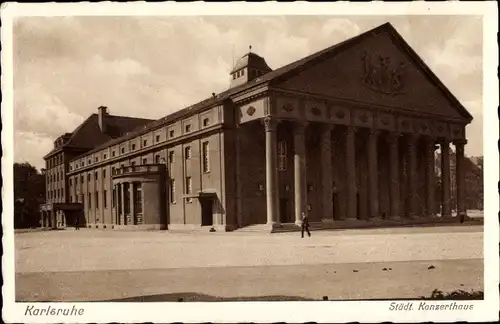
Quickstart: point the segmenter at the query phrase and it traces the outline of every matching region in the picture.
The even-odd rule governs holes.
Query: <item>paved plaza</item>
[[[169,300],[176,296],[203,296],[204,301],[212,297],[233,298],[239,297],[284,296],[296,299],[320,299],[324,296],[335,299],[417,298],[430,295],[433,289],[438,289],[447,292],[459,289],[468,290],[483,290],[483,226],[443,226],[436,227],[316,231],[312,237],[301,239],[299,233],[266,234],[262,233],[172,233],[164,231],[141,232],[137,231],[73,230],[28,232],[16,234],[16,299],[20,301],[61,301],[148,300]]]

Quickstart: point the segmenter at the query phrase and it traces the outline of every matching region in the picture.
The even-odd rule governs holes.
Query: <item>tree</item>
[[[40,204],[45,203],[45,175],[41,174],[35,167],[28,163],[15,163],[14,167],[14,224],[15,228],[32,227],[39,226],[40,215],[39,208]]]

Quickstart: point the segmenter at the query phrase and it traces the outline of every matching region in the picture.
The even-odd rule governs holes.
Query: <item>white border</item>
[[[147,15],[151,16],[166,15],[363,15],[482,15],[484,24],[483,93],[484,168],[485,172],[484,191],[485,232],[484,237],[484,271],[485,301],[474,301],[474,311],[422,311],[392,312],[388,310],[389,302],[352,302],[347,301],[325,302],[282,302],[180,303],[33,303],[38,306],[75,306],[85,308],[85,314],[80,317],[62,317],[48,316],[30,317],[24,316],[27,303],[14,303],[14,257],[13,212],[13,190],[2,190],[2,197],[4,212],[2,216],[4,253],[3,262],[3,319],[7,322],[41,323],[58,322],[71,322],[76,323],[99,322],[246,322],[348,322],[352,321],[367,322],[389,321],[396,322],[491,321],[498,320],[499,306],[498,284],[499,280],[499,230],[497,214],[499,210],[497,183],[499,176],[499,159],[497,147],[499,124],[497,115],[498,99],[497,59],[498,53],[496,34],[498,23],[497,7],[495,2],[458,2],[454,1],[431,3],[419,2],[385,3],[381,2],[363,3],[308,3],[304,2],[288,3],[136,3],[101,3],[27,4],[5,3],[1,5],[2,27],[2,97],[2,142],[3,152],[2,171],[4,188],[11,189],[13,185],[12,169],[13,161],[13,79],[12,28],[13,18],[21,16],[120,15]],[[436,304],[445,302],[431,302]]]

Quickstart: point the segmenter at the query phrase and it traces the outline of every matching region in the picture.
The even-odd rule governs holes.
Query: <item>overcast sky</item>
[[[108,106],[112,114],[150,118],[159,118],[228,88],[230,70],[234,60],[248,52],[248,46],[252,44],[252,51],[264,57],[269,65],[274,69],[389,21],[471,113],[474,117],[473,123],[467,127],[468,144],[465,153],[473,156],[482,155],[482,17],[434,16],[375,17],[299,16],[269,16],[263,17],[235,16],[199,17],[85,17],[18,18],[14,26],[14,120],[15,162],[27,161],[39,168],[44,167],[43,157],[53,146],[53,140],[63,133],[72,131],[101,105]]]

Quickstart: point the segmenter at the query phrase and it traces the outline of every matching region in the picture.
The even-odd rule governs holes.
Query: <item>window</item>
[[[142,185],[139,183],[134,183],[135,197],[135,212],[137,213],[141,213],[142,215]]]
[[[77,162],[76,164],[76,168],[79,168],[79,164]]]
[[[169,131],[169,137],[172,138],[174,137],[175,133],[173,129]]]
[[[175,162],[174,157],[174,151],[170,151],[168,155],[168,157],[169,163],[173,163]]]
[[[95,192],[95,208],[98,209],[99,207],[99,192]]]
[[[106,210],[107,207],[107,191],[105,190],[103,190],[103,205]]]
[[[70,165],[69,168],[70,172],[73,168],[72,165]]]
[[[57,173],[56,176],[56,181],[59,181],[59,173]]]
[[[136,162],[134,161],[133,160],[130,164],[131,166],[135,166]]]
[[[144,147],[147,146],[147,140],[143,140],[143,145]]]
[[[278,147],[278,170],[281,171],[286,171],[287,169],[287,151],[286,142],[284,141],[280,141]]]
[[[191,148],[192,147],[188,146],[186,147],[185,148],[185,158],[186,160],[191,158]]]
[[[148,163],[147,160],[147,158],[145,158],[142,160],[142,164],[145,165]]]
[[[89,182],[91,181],[91,177],[90,172],[87,176],[88,183]]]
[[[75,185],[79,184],[78,183],[78,177],[75,177]]]
[[[189,124],[188,123],[185,127],[185,132],[188,133],[191,131],[191,125]]]
[[[81,177],[81,182],[83,185],[84,181],[84,175],[81,175],[80,179]]]
[[[115,167],[112,167],[111,172],[112,175],[115,175]]]
[[[160,135],[156,135],[156,139],[155,137],[156,142],[159,142],[160,140]]]
[[[69,186],[72,186],[72,180],[70,177],[69,182]]]
[[[98,173],[96,170],[95,175],[95,179],[97,182],[98,178]]]
[[[203,142],[202,146],[203,164],[203,172],[207,173],[208,172],[210,171],[209,164],[209,142]]]
[[[160,155],[156,155],[155,158],[155,163],[158,164],[160,163]]]
[[[112,151],[112,157],[115,157],[115,151]]]
[[[186,180],[185,186],[186,194],[189,195],[192,193],[192,181],[191,177],[186,177],[185,182]],[[187,198],[187,202],[192,202],[192,198],[188,197],[190,198]]]
[[[88,193],[88,207],[90,210],[91,206],[91,193]]]
[[[102,177],[105,178],[106,178],[106,169],[103,169],[102,173]]]
[[[103,159],[107,159],[107,154],[103,154]]]
[[[245,70],[241,70],[241,75],[243,76],[245,73],[244,74]]]
[[[175,203],[176,202],[175,195],[175,181],[176,180],[172,179],[170,181],[170,201],[171,203]]]
[[[205,127],[209,126],[209,118],[205,118],[204,120],[203,118],[203,126]]]
[[[95,157],[95,162],[98,162],[98,157]]]
[[[88,163],[90,166],[91,162],[91,159],[88,159]]]
[[[233,73],[233,80],[236,79],[236,73]]]
[[[131,149],[134,150],[135,150],[135,144],[132,144]]]
[[[82,168],[85,164],[85,161],[82,160],[81,162]]]
[[[125,148],[121,148],[121,153],[124,154],[125,152]]]

